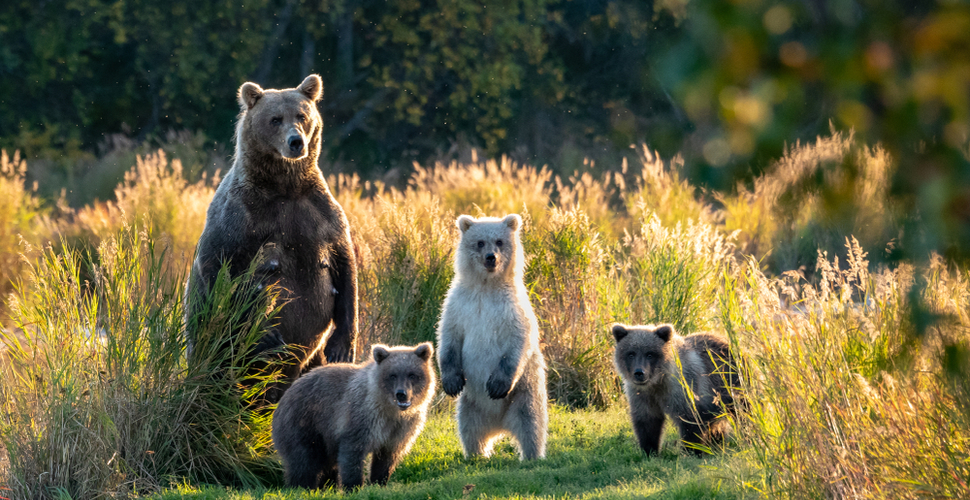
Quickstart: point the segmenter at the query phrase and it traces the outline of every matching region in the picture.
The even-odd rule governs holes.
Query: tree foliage
[[[506,154],[568,174],[584,167],[584,156],[617,167],[631,144],[647,143],[668,157],[683,151],[688,175],[706,186],[724,190],[767,169],[787,146],[835,129],[853,129],[861,143],[881,143],[904,166],[895,180],[894,194],[939,223],[928,234],[954,234],[970,243],[968,193],[967,145],[970,123],[970,6],[957,0],[783,0],[499,0],[261,0],[204,2],[127,0],[61,0],[41,3],[13,0],[0,7],[0,146],[23,149],[27,156],[74,156],[94,149],[106,134],[121,132],[143,139],[173,129],[200,131],[219,143],[231,139],[236,88],[247,79],[269,87],[287,87],[314,71],[325,77],[326,150],[331,163],[370,174],[472,145],[492,156]]]

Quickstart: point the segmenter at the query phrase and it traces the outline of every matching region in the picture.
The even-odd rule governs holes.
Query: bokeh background
[[[358,354],[375,342],[407,345],[432,339],[453,270],[457,215],[524,215],[525,282],[539,320],[555,429],[576,428],[576,422],[613,422],[585,437],[622,453],[601,455],[554,432],[552,446],[565,451],[541,466],[463,461],[449,424],[450,401],[441,396],[432,409],[432,436],[419,443],[394,478],[382,497],[449,496],[494,468],[507,495],[628,497],[651,489],[661,498],[969,498],[970,494],[970,56],[970,4],[964,1],[744,0],[300,1],[7,0],[0,10],[0,373],[0,498],[116,498],[156,492],[228,499],[282,484],[269,433],[270,414],[242,404],[232,374],[214,384],[210,368],[225,366],[216,349],[211,365],[187,366],[184,354],[184,282],[215,186],[231,165],[237,89],[246,80],[271,88],[292,87],[313,71],[324,78],[325,151],[320,167],[350,221],[358,258],[361,318]],[[724,334],[746,359],[743,391],[751,406],[733,421],[736,434],[716,458],[686,463],[672,433],[662,457],[643,457],[632,442],[609,333],[611,323],[672,323],[681,333],[708,330]],[[235,293],[243,278],[224,281],[203,321],[215,340],[243,326],[255,344],[272,315],[243,315],[254,306]]]

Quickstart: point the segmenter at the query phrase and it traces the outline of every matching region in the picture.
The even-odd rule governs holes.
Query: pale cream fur
[[[438,357],[443,379],[456,373],[465,378],[459,398],[457,416],[460,436],[466,456],[489,455],[495,440],[509,433],[517,440],[521,459],[544,458],[548,422],[545,365],[539,346],[538,323],[523,281],[524,257],[519,235],[522,220],[516,215],[509,215],[503,219],[460,217],[457,222],[463,233],[456,254],[455,269],[456,275],[446,298],[438,331]],[[510,381],[507,395],[496,399],[490,396],[488,386],[492,378]],[[488,254],[496,255],[495,271],[489,272],[484,263]]]

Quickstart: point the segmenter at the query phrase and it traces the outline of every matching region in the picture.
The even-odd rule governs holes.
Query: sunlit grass
[[[882,258],[899,243],[900,215],[890,200],[888,180],[897,165],[881,148],[858,144],[851,135],[837,133],[808,144],[796,144],[764,175],[733,193],[707,194],[680,177],[680,159],[664,161],[644,147],[640,163],[560,178],[543,169],[499,159],[419,167],[402,190],[344,175],[329,180],[350,221],[359,265],[361,352],[372,342],[412,344],[433,339],[442,301],[452,278],[457,216],[523,214],[527,288],[539,320],[553,410],[548,460],[521,464],[507,442],[488,460],[463,460],[447,400],[440,398],[426,430],[386,488],[368,487],[355,494],[327,493],[323,496],[391,498],[462,497],[466,484],[476,485],[467,497],[498,498],[844,498],[963,498],[970,494],[970,273],[933,255],[897,263]],[[277,489],[280,478],[264,415],[249,415],[223,398],[228,392],[185,364],[180,333],[184,274],[213,189],[210,181],[187,182],[178,160],[155,155],[139,158],[111,201],[75,209],[45,206],[23,183],[24,162],[7,155],[0,185],[0,255],[4,280],[21,280],[6,326],[4,361],[21,375],[4,379],[0,435],[10,459],[0,481],[26,497],[92,498],[159,492],[160,498],[308,498],[319,494]],[[746,358],[743,389],[748,402],[726,450],[702,461],[681,454],[675,432],[669,432],[661,456],[646,458],[636,448],[612,359],[610,323],[666,322],[684,333],[707,330],[724,333]],[[77,242],[37,253],[60,234]],[[240,321],[230,300],[221,311],[223,321]]]
[[[2,483],[12,498],[107,498],[157,490],[174,477],[255,486],[280,475],[278,461],[269,459],[269,415],[244,403],[236,384],[247,375],[248,362],[233,361],[259,340],[268,316],[248,317],[244,312],[269,296],[253,297],[236,291],[251,275],[230,281],[225,268],[212,287],[213,303],[188,321],[199,323],[193,365],[185,362],[183,274],[168,263],[150,235],[129,227],[101,242],[96,260],[67,246],[62,254],[49,249],[27,271],[11,303],[14,330],[1,334],[6,347],[5,374],[0,381],[0,437],[8,460]],[[243,334],[227,350],[225,339],[236,330]]]
[[[500,442],[492,458],[467,460],[462,458],[452,415],[444,404],[430,418],[427,426],[410,453],[391,477],[387,487],[367,486],[355,493],[282,489],[227,490],[223,488],[185,485],[152,497],[159,500],[179,498],[198,499],[252,499],[375,498],[397,499],[406,498],[530,498],[543,499],[562,498],[593,499],[628,498],[685,499],[689,498],[716,499],[738,498],[740,493],[713,470],[724,458],[698,459],[678,454],[675,433],[668,435],[665,445],[669,449],[658,456],[646,458],[635,444],[624,409],[616,408],[608,411],[576,410],[553,407],[550,416],[550,438],[547,459],[521,463],[509,441]],[[735,460],[735,466],[743,467],[740,461]]]

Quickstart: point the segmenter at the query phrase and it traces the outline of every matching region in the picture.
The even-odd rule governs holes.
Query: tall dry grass
[[[0,152],[0,295],[4,296],[10,292],[12,283],[20,276],[26,265],[22,255],[32,257],[36,255],[35,249],[48,239],[50,230],[46,210],[41,201],[35,194],[36,188],[31,189],[25,186],[26,162],[17,151],[11,156],[5,150]]]
[[[348,175],[331,177],[330,185],[350,220],[358,257],[361,318],[360,352],[373,342],[410,343],[433,339],[441,304],[452,278],[457,215],[523,214],[527,288],[540,321],[541,344],[549,366],[550,399],[574,407],[625,404],[612,365],[611,322],[671,323],[683,333],[705,330],[725,333],[747,358],[744,388],[751,409],[737,418],[735,436],[727,451],[750,466],[741,477],[724,468],[723,476],[766,498],[970,497],[970,335],[970,274],[936,258],[886,265],[884,248],[896,244],[901,224],[888,187],[896,163],[881,148],[859,144],[851,134],[834,133],[811,144],[796,144],[762,177],[730,194],[703,193],[681,176],[682,159],[664,161],[644,147],[639,160],[610,171],[578,173],[566,179],[504,159],[421,166],[401,190]],[[41,387],[26,379],[2,386],[10,406],[0,434],[12,450],[9,477],[27,492],[50,496],[64,490],[79,498],[156,488],[167,475],[209,478],[213,481],[256,481],[266,444],[265,421],[244,419],[231,411],[229,441],[254,445],[250,455],[230,453],[230,442],[205,445],[219,450],[207,465],[161,470],[127,454],[111,459],[123,438],[108,423],[138,421],[143,430],[125,422],[134,443],[167,436],[173,444],[189,438],[156,417],[182,422],[162,407],[183,399],[163,386],[197,378],[172,369],[155,386],[135,382],[131,387],[162,391],[161,403],[131,388],[123,398],[94,371],[76,369],[95,358],[79,332],[118,331],[118,352],[138,352],[139,364],[154,355],[146,332],[177,332],[180,328],[169,315],[179,302],[141,300],[152,286],[175,301],[180,282],[146,282],[133,271],[117,281],[115,299],[97,291],[101,266],[132,266],[131,260],[148,258],[133,250],[112,253],[110,242],[128,225],[156,230],[155,247],[170,249],[159,265],[176,273],[186,268],[213,189],[209,181],[188,182],[179,162],[160,155],[140,158],[108,203],[50,213],[51,227],[99,250],[89,262],[55,246],[45,256],[76,266],[45,275],[35,261],[31,270],[48,280],[26,280],[21,294],[61,289],[21,322],[24,333],[56,346],[58,335],[73,341],[70,358],[46,347],[58,364],[36,365]],[[96,435],[98,468],[62,460],[65,443],[26,424],[30,418],[66,436]],[[156,464],[164,454],[169,465],[186,457],[141,444],[122,444],[125,450],[151,450]],[[10,189],[39,215],[41,206],[21,181]],[[32,242],[52,238],[11,222],[4,227]],[[230,474],[200,473],[239,463],[249,464]],[[160,319],[150,328],[134,319],[149,311]],[[74,380],[64,391],[46,391],[52,380]],[[64,479],[64,470],[87,478],[81,486]],[[212,426],[218,412],[197,411]],[[105,329],[106,316],[128,319]],[[121,378],[140,381],[141,371]]]
[[[260,376],[245,394],[239,384],[247,375],[248,362],[235,361],[257,343],[270,316],[244,317],[254,301],[270,301],[269,292],[255,299],[236,292],[251,275],[231,281],[225,268],[213,288],[213,306],[188,320],[201,325],[192,365],[185,362],[183,274],[166,259],[149,234],[130,227],[101,241],[96,259],[68,247],[59,253],[50,247],[29,267],[11,302],[11,316],[18,333],[4,332],[1,336],[8,349],[5,374],[0,379],[0,439],[8,461],[2,482],[12,498],[108,498],[138,496],[187,477],[194,481],[255,486],[280,478],[280,464],[270,457],[269,414],[246,403],[264,389],[270,379]],[[245,333],[226,350],[225,338],[234,330]]]
[[[759,259],[766,258],[776,272],[804,268],[811,271],[815,263],[815,252],[820,248],[834,255],[847,256],[842,244],[846,236],[854,236],[867,248],[882,252],[890,245],[895,245],[902,229],[902,216],[891,201],[890,182],[897,166],[886,150],[877,145],[872,147],[859,144],[852,133],[833,132],[831,136],[818,138],[813,144],[796,143],[774,164],[769,172],[753,181],[753,188],[739,185],[735,194],[717,196],[722,205],[724,231],[739,231],[739,246],[745,252]]]
[[[822,276],[817,283],[806,283],[797,272],[772,279],[750,264],[744,273],[728,278],[722,298],[724,319],[735,340],[745,347],[749,357],[748,398],[752,409],[740,426],[740,445],[765,471],[759,488],[770,496],[793,498],[963,498],[969,494],[970,422],[962,398],[970,384],[966,367],[948,371],[944,366],[947,351],[966,348],[970,339],[970,324],[966,315],[968,287],[965,272],[956,272],[935,258],[924,270],[908,265],[873,272],[859,243],[852,238],[846,243],[847,263],[820,253],[817,264]],[[929,306],[938,319],[929,329],[919,335],[912,319],[914,298]]]
[[[114,200],[94,203],[71,212],[59,228],[61,236],[71,241],[97,243],[115,234],[123,227],[129,224],[139,228],[152,228],[161,243],[165,244],[168,256],[180,262],[190,262],[193,257],[196,243],[203,230],[207,208],[213,197],[219,180],[218,173],[210,179],[205,173],[201,173],[201,179],[193,183],[188,182],[181,161],[177,158],[169,160],[164,151],[160,149],[153,153],[136,156],[134,166],[124,173],[124,178],[114,191]]]

